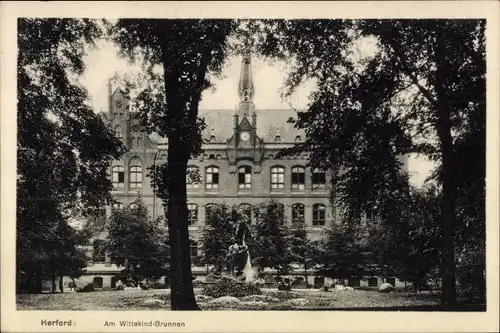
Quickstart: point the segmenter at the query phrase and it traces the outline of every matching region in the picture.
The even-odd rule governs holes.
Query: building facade
[[[191,245],[191,255],[198,255],[199,237],[211,204],[222,203],[248,211],[248,215],[252,215],[252,207],[271,199],[280,204],[286,222],[303,221],[311,239],[316,240],[321,237],[321,232],[326,223],[335,219],[334,210],[330,201],[330,174],[305,167],[308,161],[307,153],[296,157],[277,158],[280,149],[291,147],[304,139],[304,133],[294,128],[288,120],[296,116],[296,111],[291,109],[272,110],[259,108],[254,103],[255,90],[250,56],[243,56],[238,86],[239,104],[236,109],[200,110],[199,115],[205,119],[206,127],[203,133],[202,155],[189,161],[188,170],[197,172],[202,179],[187,179],[187,188]],[[120,88],[114,89],[108,84],[109,110],[101,114],[102,119],[113,129],[116,136],[122,139],[127,151],[121,158],[110,165],[109,173],[113,184],[112,195],[116,201],[115,208],[130,206],[140,196],[154,218],[165,214],[162,203],[156,195],[147,176],[149,167],[166,162],[168,141],[156,135],[148,135],[142,128],[137,113],[132,110],[130,100]],[[110,258],[97,246],[93,246],[93,260],[87,268],[83,281],[92,281],[99,287],[113,287],[119,269],[111,263]],[[203,267],[193,267],[194,275],[203,275],[207,270]],[[112,207],[106,207],[106,215],[110,215]],[[104,233],[98,238],[105,238]]]

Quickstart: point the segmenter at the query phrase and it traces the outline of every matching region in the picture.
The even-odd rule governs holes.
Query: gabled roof
[[[292,124],[288,123],[289,118],[296,118],[296,111],[289,109],[256,109],[257,119],[257,135],[266,142],[275,142],[276,135],[279,134],[282,142],[295,142],[298,135],[303,139],[304,135],[303,131],[295,129]],[[235,111],[230,109],[219,109],[217,110],[199,110],[199,116],[204,118],[207,126],[202,135],[204,139],[208,141],[212,135],[212,128],[217,138],[221,143],[225,143],[233,134],[234,122],[234,115]],[[240,123],[243,120],[239,119]]]

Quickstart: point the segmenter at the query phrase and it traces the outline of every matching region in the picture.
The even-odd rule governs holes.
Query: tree
[[[355,148],[359,138],[368,139],[362,132],[371,128],[386,135],[391,143],[391,154],[422,153],[443,166],[438,178],[443,192],[441,197],[442,223],[441,273],[443,286],[442,303],[449,308],[456,304],[455,271],[455,244],[457,213],[457,198],[456,171],[454,163],[455,140],[466,132],[472,114],[482,120],[485,113],[485,65],[484,36],[485,22],[481,20],[413,20],[319,21],[296,20],[274,22],[263,32],[260,44],[264,54],[281,58],[292,57],[292,69],[286,84],[291,93],[305,77],[317,79],[317,88],[311,96],[312,103],[307,113],[299,114],[297,126],[306,130],[306,143],[301,147],[324,152],[318,157],[323,164],[347,163],[361,171],[369,171],[348,157],[367,153]],[[360,44],[371,41],[373,46],[373,53],[362,57],[356,56]],[[384,175],[383,163],[371,163],[376,166],[378,175]],[[349,205],[355,205],[354,196],[342,198]],[[374,183],[386,183],[387,177],[374,177]],[[353,179],[366,179],[358,173]],[[368,201],[356,199],[361,206]],[[375,127],[373,117],[380,118]],[[354,209],[349,209],[356,216],[360,214]],[[361,186],[361,192],[370,187]],[[376,143],[375,148],[384,146]]]
[[[321,249],[318,258],[316,259],[318,266],[316,273],[322,275],[332,278],[344,280],[355,277],[360,279],[367,270],[366,265],[366,258],[361,241],[363,235],[359,227],[355,227],[347,224],[331,224],[325,231],[325,235],[321,242]]]
[[[307,284],[308,278],[308,269],[314,267],[319,254],[320,249],[316,243],[307,238],[307,234],[308,234],[303,221],[299,222],[293,223],[289,231],[290,252],[292,256],[292,262],[296,262],[302,265],[304,272],[304,277]]]
[[[267,268],[276,269],[278,276],[288,273],[291,269],[290,265],[293,259],[290,244],[289,230],[286,225],[286,221],[278,203],[271,200],[254,208],[255,222],[253,229],[252,241],[249,244],[250,253],[252,254],[252,263],[262,269]]]
[[[152,279],[156,280],[169,273],[168,260],[169,262],[169,252],[167,238],[160,225],[161,221],[158,219],[153,220],[150,216],[147,208],[141,199],[137,199],[135,208],[125,208],[113,210],[109,220],[108,234],[105,248],[118,267],[123,267],[122,273],[133,280],[137,286],[143,279]]]
[[[159,99],[149,99],[146,113],[152,116],[146,124],[162,136],[168,138],[168,159],[161,175],[164,188],[157,187],[168,210],[169,236],[172,254],[171,259],[171,274],[172,280],[171,304],[173,310],[188,310],[199,309],[195,301],[192,285],[191,264],[189,252],[188,217],[186,198],[186,171],[189,158],[198,154],[201,147],[200,129],[203,124],[198,117],[198,109],[202,92],[210,86],[208,73],[220,73],[228,47],[228,38],[236,25],[232,20],[149,20],[123,19],[118,21],[112,32],[113,38],[121,48],[122,54],[134,60],[139,54],[152,75],[155,64],[162,67],[163,91]]]
[[[233,244],[232,240],[234,236],[234,227],[231,221],[231,208],[224,204],[213,204],[210,209],[210,213],[205,220],[206,222],[201,236],[202,250],[201,264],[214,267],[216,271],[221,272],[227,263],[226,258],[228,252],[229,246]]]
[[[48,276],[54,276],[62,259],[61,254],[71,250],[61,248],[70,245],[71,238],[63,235],[74,232],[67,227],[68,219],[77,212],[86,213],[87,208],[95,207],[110,200],[111,183],[107,174],[108,163],[120,156],[122,149],[120,142],[93,111],[88,102],[87,92],[78,84],[77,79],[84,73],[85,67],[82,59],[88,47],[94,45],[95,40],[103,33],[97,21],[85,19],[18,19],[18,30],[17,95],[18,100],[17,173],[17,245],[16,258],[18,287],[32,285],[32,290],[40,290],[41,279]]]

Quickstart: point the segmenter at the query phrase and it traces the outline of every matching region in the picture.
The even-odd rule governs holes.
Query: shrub
[[[287,283],[281,282],[278,285],[278,290],[283,291],[290,291],[291,289],[291,285]]]
[[[258,295],[262,294],[261,289],[257,286],[253,284],[247,283],[240,283],[236,281],[228,279],[222,279],[216,283],[210,284],[206,284],[203,289],[203,294],[208,296],[215,297],[215,298],[224,296],[241,297],[253,295]]]
[[[124,290],[124,285],[122,284],[118,285],[117,285],[114,290]]]
[[[319,290],[326,292],[328,292],[330,288],[328,287],[330,286],[325,285]]]
[[[78,292],[91,292],[95,291],[95,288],[93,283],[91,282],[83,286],[84,287],[78,288],[75,290]]]

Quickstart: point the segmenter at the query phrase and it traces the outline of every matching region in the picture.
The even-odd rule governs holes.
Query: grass
[[[333,291],[329,292],[304,290],[295,290],[291,292],[283,292],[268,290],[264,290],[263,294],[279,299],[279,301],[272,301],[265,305],[238,304],[234,305],[214,305],[207,301],[198,303],[202,309],[219,310],[380,310],[408,310],[413,311],[424,310],[439,310],[439,299],[437,295],[427,294],[398,293],[382,294],[375,291],[360,290],[352,291]],[[69,292],[62,294],[25,294],[17,295],[17,310],[50,310],[65,311],[70,310],[83,311],[87,310],[98,311],[123,311],[166,310],[170,309],[169,300],[169,290],[159,290],[99,291],[86,293]],[[308,305],[294,306],[288,304],[287,299],[302,298],[308,300]],[[146,305],[145,301],[152,299],[162,299],[166,304]],[[195,294],[200,294],[202,290],[196,290]]]

